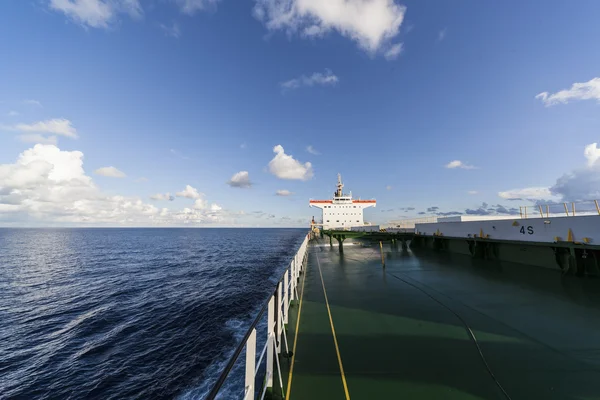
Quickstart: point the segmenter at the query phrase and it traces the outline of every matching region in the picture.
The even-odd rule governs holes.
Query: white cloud
[[[392,189],[392,186],[391,185],[387,185],[386,187],[386,191],[387,189],[388,191]]]
[[[394,60],[400,55],[403,50],[403,43],[398,43],[393,45],[384,53],[384,57],[389,61]]]
[[[203,197],[204,196],[201,192],[200,194],[197,189],[189,185],[186,185],[185,189],[182,191],[176,193],[177,198],[178,197],[182,197],[192,199],[199,199]]]
[[[59,135],[74,138],[78,137],[76,129],[72,125],[71,121],[62,118],[58,119],[54,119],[27,124],[21,123],[13,126],[3,127],[6,129],[14,131],[25,132],[45,133]]]
[[[7,116],[12,117],[20,115],[17,111],[12,110],[7,113]]]
[[[445,38],[447,34],[447,29],[445,28],[438,32],[437,41],[439,42],[445,39]]]
[[[140,226],[206,224],[217,224],[230,225],[234,223],[237,214],[228,212],[215,203],[210,206],[196,207],[200,204],[195,200],[194,206],[180,210],[160,209],[135,197],[115,196],[102,193],[94,183],[91,177],[86,175],[83,168],[83,153],[76,151],[62,151],[56,146],[39,144],[23,152],[13,164],[0,164],[0,224],[20,226],[29,225],[38,226],[61,225]],[[185,190],[197,193],[197,189]]]
[[[310,153],[311,154],[316,155],[320,155],[320,151],[319,153],[312,145],[308,145],[310,146],[307,146],[306,151]]]
[[[504,199],[509,200],[537,199],[547,199],[552,198],[552,194],[548,187],[526,187],[528,188],[514,189],[498,193],[498,196]]]
[[[600,150],[597,143],[588,144],[584,149],[583,154],[587,162],[584,166],[566,173],[557,179],[555,184],[550,187],[532,187],[510,190],[498,193],[499,196],[508,200],[527,200],[539,203],[553,202],[557,201],[564,202],[578,202],[600,199]]]
[[[53,144],[56,145],[57,141],[57,137],[55,136],[44,136],[40,134],[26,134],[22,135],[18,135],[17,138],[21,141],[27,143]]]
[[[179,7],[182,13],[186,14],[191,15],[195,14],[196,12],[204,10],[208,8],[214,8],[220,0],[175,0]]]
[[[445,165],[445,168],[452,169],[458,168],[465,169],[476,169],[477,167],[467,164],[459,160],[454,160]]]
[[[166,36],[175,38],[179,38],[181,35],[181,30],[179,26],[180,25],[175,22],[174,21],[171,25],[161,24],[158,26],[162,29]]]
[[[281,196],[285,197],[290,196],[294,193],[288,190],[277,190],[276,193],[277,196]]]
[[[593,166],[600,157],[600,150],[597,145],[597,143],[593,143],[591,144],[586,146],[584,150],[584,156],[587,160],[588,164],[588,166]]]
[[[150,195],[150,199],[160,201],[173,201],[175,197],[169,193],[168,192],[166,193],[158,193],[151,196]]]
[[[97,175],[106,176],[104,177],[122,178],[126,177],[126,174],[121,171],[113,166],[108,166],[110,167],[102,167],[94,171]]]
[[[148,182],[149,180],[149,179],[145,177],[141,177],[137,179],[134,181],[142,183],[143,182]]]
[[[232,176],[231,180],[227,183],[232,187],[245,188],[249,188],[253,185],[252,184],[249,179],[249,175],[248,171],[240,171]]]
[[[474,195],[478,194],[478,191],[473,190],[466,192],[470,195]]]
[[[594,99],[600,101],[600,77],[596,77],[587,82],[581,83],[574,83],[570,89],[565,89],[555,93],[551,94],[548,92],[542,92],[535,96],[536,99],[540,99],[547,107],[561,103],[566,104],[572,100],[587,100]]]
[[[406,7],[396,4],[394,0],[256,0],[254,15],[271,31],[283,30],[290,35],[299,34],[303,37],[320,37],[331,31],[336,31],[340,34],[356,42],[360,48],[371,54],[390,46],[391,39],[398,35],[406,11]]]
[[[23,104],[31,105],[41,107],[43,107],[40,101],[32,99],[28,99],[23,101]]]
[[[311,87],[316,85],[327,86],[334,86],[339,82],[339,78],[333,74],[331,70],[326,69],[324,74],[316,72],[309,76],[302,75],[301,77],[295,78],[282,83],[280,85],[284,90],[295,89],[305,86]]]
[[[121,13],[125,13],[134,18],[139,18],[144,14],[139,0],[49,0],[49,6],[52,10],[64,13],[68,18],[85,27],[100,28],[109,28],[116,16]]]
[[[193,209],[199,210],[203,210],[207,208],[208,206],[208,205],[207,201],[203,198],[197,198],[194,202]]]
[[[294,159],[291,155],[285,154],[284,148],[280,145],[276,145],[273,149],[275,156],[269,163],[269,170],[272,174],[281,179],[298,180],[308,180],[312,178],[313,174],[312,166],[310,162],[302,163]]]
[[[562,200],[571,202],[600,199],[600,150],[595,142],[586,146],[584,150],[584,156],[588,163],[583,167],[574,170],[557,179],[556,183],[549,189],[554,195],[561,196]]]

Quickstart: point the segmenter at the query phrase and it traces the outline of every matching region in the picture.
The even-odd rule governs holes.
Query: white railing
[[[307,234],[303,242],[279,281],[273,293],[262,308],[206,398],[210,400],[215,399],[244,348],[246,352],[245,369],[245,382],[243,400],[254,399],[257,392],[256,383],[257,373],[266,354],[266,364],[265,377],[259,399],[263,399],[268,388],[273,388],[274,368],[275,363],[277,367],[277,372],[280,388],[284,389],[283,384],[279,359],[284,344],[287,355],[289,352],[289,346],[285,326],[288,322],[290,306],[294,300],[299,299],[297,287],[300,275],[306,265],[309,234]],[[267,311],[267,338],[257,363],[256,357],[257,326],[265,311]]]

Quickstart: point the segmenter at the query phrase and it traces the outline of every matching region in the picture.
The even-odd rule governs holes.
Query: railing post
[[[282,284],[280,281],[277,288],[276,309],[276,327],[277,349],[277,354],[281,353],[282,348],[281,343],[281,335],[283,327],[281,323],[282,319],[281,316],[282,310],[281,306],[282,296]]]
[[[289,270],[286,270],[285,274],[284,275],[284,285],[283,310],[284,324],[288,324],[289,302]]]
[[[246,343],[246,360],[245,383],[245,394],[244,399],[254,399],[255,393],[255,380],[256,346],[256,329],[254,328],[248,339]]]
[[[266,387],[270,389],[273,385],[273,366],[274,356],[273,351],[274,347],[273,345],[273,341],[275,337],[274,327],[275,319],[275,300],[273,295],[268,303],[267,330],[268,336],[267,340],[266,369],[266,380],[267,378]]]
[[[291,280],[290,295],[290,299],[292,302],[295,298],[296,279],[295,270],[295,264],[293,259],[290,266],[290,275]]]

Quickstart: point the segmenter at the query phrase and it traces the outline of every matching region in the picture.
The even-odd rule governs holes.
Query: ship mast
[[[342,189],[344,185],[343,184],[341,178],[341,174],[338,173],[338,177],[337,190],[335,196],[336,197],[342,197],[343,195]]]

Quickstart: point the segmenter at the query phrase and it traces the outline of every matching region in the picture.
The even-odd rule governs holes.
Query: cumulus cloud
[[[220,0],[175,0],[175,1],[179,7],[181,12],[188,15],[193,15],[197,12],[207,9],[214,8]]]
[[[310,153],[311,154],[316,155],[320,155],[320,151],[319,153],[312,145],[308,145],[310,146],[307,146],[306,151]]]
[[[379,51],[388,51],[392,47],[391,40],[398,35],[407,8],[397,4],[393,0],[257,0],[254,10],[255,17],[264,23],[267,29],[271,31],[284,31],[289,35],[298,34],[303,37],[309,38],[322,37],[331,31],[335,31],[357,43],[360,48],[372,55]]]
[[[553,195],[548,187],[527,187],[529,188],[513,189],[509,190],[498,193],[498,196],[504,199],[509,200],[540,199],[544,199],[551,198]]]
[[[294,193],[288,190],[277,190],[276,193],[277,196],[282,196],[287,197],[285,196],[290,196]]]
[[[333,74],[331,70],[326,69],[324,73],[316,72],[309,76],[303,75],[297,78],[292,79],[281,83],[280,85],[283,90],[287,90],[296,89],[304,86],[311,87],[316,85],[327,86],[334,86],[339,82],[339,78]]]
[[[459,160],[454,160],[445,165],[445,168],[452,169],[458,168],[465,169],[476,169],[477,167],[465,163]]]
[[[570,89],[565,89],[555,93],[543,92],[535,96],[535,98],[541,100],[547,107],[561,103],[566,104],[572,100],[589,100],[594,99],[600,102],[600,77],[596,77],[586,82],[573,84]]]
[[[285,153],[284,148],[280,145],[278,145],[273,148],[273,152],[277,155],[269,162],[268,166],[270,173],[281,179],[296,180],[301,180],[305,181],[311,179],[313,176],[313,172],[311,163],[307,162],[303,164],[289,155]]]
[[[14,164],[0,164],[0,224],[10,223],[21,226],[25,220],[28,224],[43,225],[67,224],[72,225],[116,225],[139,226],[203,224],[212,224],[230,222],[233,214],[225,211],[216,203],[197,208],[199,192],[188,185],[183,193],[189,198],[194,198],[194,205],[180,210],[160,209],[136,197],[116,196],[104,194],[95,184],[90,176],[86,175],[83,168],[83,153],[76,151],[63,151],[53,145],[38,144],[19,155]]]
[[[253,185],[252,184],[249,179],[249,175],[248,171],[240,171],[233,175],[229,182],[227,182],[231,187],[244,188],[249,188]]]
[[[180,197],[192,199],[199,199],[203,197],[203,194],[198,192],[198,190],[190,185],[186,185],[185,189],[182,191],[176,193],[176,197]]]
[[[74,22],[85,27],[98,28],[109,28],[117,15],[123,13],[128,14],[134,18],[139,18],[144,14],[139,0],[50,0],[49,5],[50,9],[64,14]]]
[[[95,170],[94,172],[98,175],[105,176],[105,177],[122,178],[126,177],[126,174],[121,171],[115,167],[111,166],[107,167],[103,167]]]
[[[160,201],[172,201],[176,198],[174,196],[167,192],[168,193],[158,193],[151,196],[150,195],[150,199]]]
[[[549,190],[553,194],[561,197],[563,201],[574,202],[578,201],[600,199],[600,164],[599,160],[600,152],[596,142],[586,146],[584,150],[584,156],[587,161],[585,166],[574,170],[561,176]]]

